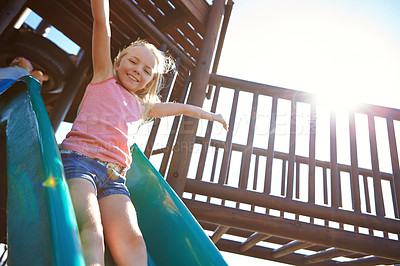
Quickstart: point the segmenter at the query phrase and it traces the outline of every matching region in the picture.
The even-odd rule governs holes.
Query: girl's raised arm
[[[149,112],[149,117],[162,117],[179,115],[183,114],[188,116],[202,119],[206,119],[212,121],[216,121],[222,124],[225,130],[228,130],[228,126],[226,122],[223,118],[222,115],[208,112],[196,106],[187,104],[175,103],[156,103],[152,105],[152,106]]]
[[[109,18],[109,0],[91,0],[91,5],[93,18],[92,47],[92,51],[93,73],[92,83],[97,83],[105,80],[113,76],[113,66],[111,56],[110,46],[111,38],[111,32]]]

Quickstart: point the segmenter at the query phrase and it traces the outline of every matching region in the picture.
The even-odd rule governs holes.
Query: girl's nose
[[[133,70],[133,72],[140,74],[140,72],[138,68],[139,67],[134,67]]]

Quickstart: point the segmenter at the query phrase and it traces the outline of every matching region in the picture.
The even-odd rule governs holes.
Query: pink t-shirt
[[[61,148],[74,151],[82,154],[90,158],[96,158],[101,160],[118,164],[129,168],[131,161],[130,147],[133,143],[134,136],[137,132],[143,110],[143,106],[134,95],[131,94],[121,86],[117,84],[114,77],[102,82],[88,85],[82,101],[79,113],[70,131],[61,145]]]

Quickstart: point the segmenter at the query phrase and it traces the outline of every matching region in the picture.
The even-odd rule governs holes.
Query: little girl
[[[92,0],[91,3],[94,20],[92,41],[93,65],[93,77],[86,90],[79,113],[70,131],[61,146],[61,154],[78,224],[85,260],[88,265],[104,265],[104,237],[117,265],[147,265],[147,254],[144,240],[138,225],[135,209],[129,197],[129,193],[125,185],[125,173],[131,162],[130,147],[133,143],[133,136],[141,122],[150,117],[161,117],[181,114],[220,122],[227,130],[227,125],[222,116],[207,112],[198,107],[176,103],[160,103],[157,96],[163,75],[173,67],[173,61],[152,45],[144,41],[136,41],[120,52],[112,64],[110,48],[109,0]]]
[[[33,71],[33,67],[30,61],[27,59],[23,57],[17,57],[12,60],[12,61],[9,66],[9,67],[0,68],[0,78],[1,80],[6,79],[11,79],[16,80],[23,76],[29,75]]]
[[[41,86],[45,80],[46,82],[49,78],[48,75],[39,70],[35,69],[33,69],[33,65],[32,64],[29,60],[25,58],[20,56],[13,59],[9,67],[0,68],[0,82],[7,79],[16,80],[22,77],[23,76],[30,75],[38,80],[40,82]]]

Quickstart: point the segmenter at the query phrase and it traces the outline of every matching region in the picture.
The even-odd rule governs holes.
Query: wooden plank
[[[267,156],[266,169],[264,188],[264,193],[269,194],[271,189],[272,171],[272,167],[274,155],[274,150],[275,138],[276,128],[277,106],[277,101],[278,101],[277,97],[273,97],[270,122],[268,146]]]
[[[211,222],[233,227],[242,228],[269,235],[274,235],[284,237],[291,239],[297,239],[301,241],[323,245],[330,247],[335,247],[346,251],[364,253],[395,260],[400,260],[400,245],[398,241],[394,240],[371,236],[317,225],[275,217],[257,213],[251,213],[247,211],[241,210],[184,199],[185,204],[198,220]]]
[[[229,125],[231,129],[228,132],[226,140],[226,144],[224,148],[224,151],[222,163],[219,180],[218,179],[218,184],[224,184],[227,180],[227,176],[230,165],[230,160],[232,149],[232,144],[233,134],[236,118],[237,107],[240,89],[236,87],[235,91],[231,110],[230,115]]]
[[[219,149],[218,147],[215,147],[214,155],[213,160],[212,170],[211,171],[210,182],[214,182],[215,178],[216,168],[218,159]],[[211,199],[211,197],[207,197],[207,202],[210,203]]]
[[[169,15],[168,16],[162,17],[157,21],[155,25],[162,31],[166,32],[170,32],[172,28],[173,29],[177,27],[184,22],[186,22],[188,19],[185,14],[181,9],[179,9],[167,14]]]
[[[159,9],[165,14],[172,12],[174,10],[179,9],[175,6],[174,8],[169,2],[171,1],[165,0],[161,0],[155,1],[153,0],[156,4]]]
[[[398,265],[399,261],[396,261],[378,257],[374,256],[366,256],[355,260],[354,260],[346,262],[340,262],[340,265],[344,265],[346,266],[353,265],[351,266],[359,265],[357,266],[374,265],[392,265],[397,263]]]
[[[316,151],[316,108],[315,103],[311,105],[310,116],[310,126],[309,147],[309,157],[308,161],[309,167],[309,186],[308,201],[314,203],[315,203],[315,177],[316,159],[315,157]]]
[[[252,188],[254,192],[255,191],[257,190],[258,178],[259,161],[259,155],[255,155],[255,163],[253,179],[253,184]],[[255,205],[252,205],[251,207],[251,211],[254,211],[255,209]]]
[[[212,239],[213,243],[217,243],[221,238],[223,234],[224,234],[228,231],[230,227],[226,226],[218,226],[218,228],[216,229],[211,237],[211,241]]]
[[[144,153],[147,158],[150,158],[151,155],[153,150],[154,145],[160,124],[161,120],[160,118],[155,118],[154,121],[145,149]],[[175,73],[170,73],[166,79],[166,83],[167,87],[163,88],[163,89],[160,93],[160,97],[161,101],[168,101],[168,96],[170,95],[170,91],[176,79],[177,73],[178,72],[173,72]],[[165,52],[166,46],[167,45],[162,45],[160,50],[164,52]],[[176,64],[179,66],[180,58],[177,58]]]
[[[151,2],[147,0],[139,0],[141,1],[137,1],[138,6],[132,0],[132,3],[142,10],[154,20],[153,22],[155,22],[159,19],[165,16],[160,12],[159,11],[157,6],[156,6]],[[163,1],[158,1],[161,2]],[[149,19],[151,20],[150,17]]]
[[[281,180],[281,196],[285,196],[286,186],[286,175],[287,161],[285,158],[283,161],[282,159],[282,163]]]
[[[204,140],[202,144],[202,148],[197,169],[196,177],[194,177],[198,180],[202,180],[205,164],[205,163],[211,139],[211,135],[214,122],[212,121],[208,121],[205,135]],[[219,83],[215,91],[214,97],[210,112],[215,113],[219,97],[220,87]]]
[[[242,255],[249,256],[262,259],[275,261],[288,264],[289,265],[301,265],[304,256],[300,254],[290,254],[286,256],[275,259],[271,257],[272,250],[274,249],[260,246],[255,246],[247,251],[241,252],[240,249],[241,243],[233,240],[221,239],[216,245],[219,250]],[[267,261],[262,265],[270,265]],[[332,263],[330,264],[326,264],[326,266],[333,265],[337,264]]]
[[[201,29],[200,32],[205,32],[205,27],[207,24],[208,16],[210,12],[211,8],[209,4],[204,0],[190,1],[192,0],[172,0],[170,1],[174,4],[173,5],[181,7],[184,11],[193,21],[195,27]]]
[[[167,143],[166,147],[166,151],[164,154],[160,167],[160,174],[164,176],[169,162],[172,151],[173,144],[178,130],[179,123],[181,119],[181,116],[176,116],[174,119],[170,132]],[[183,86],[183,90],[177,102],[182,103],[183,103],[186,97],[188,91],[188,87],[190,83],[190,76],[189,76],[187,77],[186,78],[185,83]]]
[[[330,116],[330,149],[331,171],[331,207],[336,208],[340,207],[340,185],[337,160],[337,148],[336,125],[336,115],[334,111],[331,111]]]
[[[177,25],[177,29],[178,27],[185,35],[195,46],[195,47],[199,49],[203,40],[203,38],[198,35],[201,34],[197,32],[191,27],[190,27],[187,21],[185,21]]]
[[[280,197],[267,195],[263,193],[252,191],[247,191],[243,189],[207,182],[188,179],[186,182],[185,191],[187,192],[194,193],[247,204],[284,211],[297,214],[346,224],[359,226],[376,230],[387,231],[396,234],[400,234],[400,224],[397,220],[361,213],[357,213],[339,209],[334,210],[328,207],[298,201]]]
[[[297,116],[296,109],[296,102],[297,101],[293,100],[292,101],[291,108],[292,106],[291,113],[290,132],[289,149],[288,170],[287,184],[286,193],[286,198],[291,199],[293,198],[294,173],[296,158],[295,152],[296,142],[296,114]]]
[[[241,170],[239,178],[239,187],[243,188],[247,188],[249,174],[251,159],[253,152],[253,146],[255,130],[255,126],[257,113],[258,103],[258,93],[254,93],[256,94],[253,94],[253,101],[252,105],[250,122],[249,127],[248,137],[245,151],[243,153],[242,157]]]
[[[378,216],[385,216],[385,211],[384,207],[382,189],[380,173],[379,168],[379,164],[377,146],[376,133],[375,120],[373,115],[369,113],[368,118],[368,123],[370,143],[371,157],[372,164],[373,180],[374,187],[375,205],[376,212]]]
[[[326,250],[319,252],[315,254],[306,256],[305,258],[305,262],[306,264],[310,263],[318,263],[328,261],[334,258],[346,255],[353,253],[351,252],[334,248],[330,248]]]
[[[239,250],[242,252],[247,251],[258,243],[267,239],[271,236],[269,235],[267,235],[258,233],[254,233],[247,239],[243,242]]]
[[[172,31],[171,29],[168,33],[174,40],[176,42],[179,44],[184,53],[191,54],[189,55],[197,60],[199,55],[199,51],[189,42],[188,41],[186,37],[179,33],[177,29],[173,29]]]
[[[295,197],[296,199],[300,199],[300,164],[296,159],[295,164],[295,185],[296,183],[295,192]]]
[[[121,9],[121,15],[128,16],[131,21],[133,25],[138,25],[138,28],[142,30],[146,34],[152,38],[155,43],[164,43],[168,46],[168,50],[176,57],[181,57],[182,64],[189,67],[194,64],[190,60],[187,55],[183,54],[177,46],[162,32],[145,16],[142,13],[131,1],[127,0],[119,0],[115,2]]]
[[[268,150],[263,148],[253,147],[254,154],[261,156],[267,156]],[[288,159],[288,154],[283,152],[275,151],[274,156],[275,159],[286,160]],[[316,160],[316,167],[327,168],[329,169],[330,165],[330,162],[320,160]],[[245,149],[245,145],[234,143],[232,145],[232,150],[241,152]],[[212,138],[210,146],[215,146],[222,147],[225,145],[224,141],[217,140]],[[338,164],[339,171],[348,172],[349,174],[351,170],[351,166],[342,164]],[[385,172],[381,172],[381,176],[382,180],[392,181],[393,176],[392,178],[392,174],[390,174]],[[359,168],[360,175],[365,175],[372,176],[372,170],[364,168]],[[297,161],[303,164],[308,164],[308,157],[297,155],[296,158]],[[197,137],[200,144],[202,137]]]
[[[198,59],[200,63],[196,65],[196,67],[193,72],[191,89],[186,103],[198,106],[202,106],[204,101],[210,74],[209,73],[211,62],[217,41],[218,34],[222,19],[222,12],[224,9],[224,0],[215,0],[208,19],[206,35],[204,39],[200,54]],[[179,195],[183,194],[190,161],[192,154],[193,148],[196,138],[196,133],[198,122],[198,120],[188,117],[184,117],[181,124],[181,129],[176,142],[177,152],[174,152],[167,177],[167,180]],[[190,125],[190,129],[184,127]],[[226,175],[221,178],[226,178]]]
[[[22,10],[22,9],[27,1],[25,0],[10,0],[5,3],[5,4],[1,10],[0,15],[0,21],[2,22],[0,25],[0,34],[2,34],[5,30],[10,23],[11,25],[11,23]]]
[[[282,247],[275,249],[272,253],[272,257],[275,258],[285,256],[294,252],[297,250],[306,248],[314,245],[311,243],[294,240],[287,244],[282,246]]]
[[[349,115],[349,129],[350,143],[351,165],[351,170],[350,174],[351,180],[351,186],[352,202],[353,208],[356,212],[360,212],[361,210],[360,186],[359,181],[359,169],[358,165],[357,144],[356,132],[355,121],[355,117],[354,112],[350,112]]]
[[[368,180],[368,176],[366,175],[361,176],[363,177],[364,193],[365,198],[366,210],[367,213],[371,213],[371,204],[369,190]]]
[[[221,83],[225,87],[234,89],[236,87],[241,87],[243,91],[250,92],[254,93],[255,91],[259,91],[260,95],[271,96],[291,100],[295,97],[297,101],[313,104],[315,100],[315,95],[310,93],[298,91],[271,85],[254,82],[250,82],[245,80],[234,78],[224,76],[215,74],[211,74],[209,80],[211,85],[216,85],[216,83]],[[385,107],[366,104],[362,104],[358,109],[357,107],[354,111],[358,113],[372,113],[376,116],[385,118],[389,116],[396,120],[400,120],[400,110],[392,108]]]
[[[324,166],[322,170],[323,172],[323,177],[322,175],[323,181],[322,179],[323,185],[323,190],[324,204],[327,205],[328,203],[328,183],[327,172],[327,168],[325,167]]]
[[[64,7],[61,3],[53,1],[30,1],[29,6],[33,11],[46,20],[46,22],[55,27],[60,31],[83,49],[87,51],[91,51],[91,31],[92,25],[91,21],[88,25],[87,19],[90,15],[90,14],[80,17],[76,16],[73,12],[75,10],[70,10]]]
[[[399,161],[397,149],[397,145],[395,136],[393,119],[388,117],[387,122],[388,134],[390,150],[392,166],[393,176],[393,180],[392,184],[393,190],[393,194],[394,200],[393,200],[395,212],[396,217],[399,218],[400,216],[400,176]]]
[[[240,238],[248,238],[254,233],[245,229],[235,228],[231,227],[229,231],[229,235],[240,237],[235,239],[236,243],[241,244],[242,242]],[[264,241],[267,243],[275,244],[280,246],[284,246],[296,240],[294,240],[277,236],[272,236]],[[198,221],[204,230],[215,231],[218,225],[208,222],[202,221]],[[328,248],[327,246],[323,245],[313,245],[305,249],[315,252],[319,252]],[[346,257],[354,259],[365,257],[365,255],[360,253],[354,253]],[[274,248],[269,250],[269,256],[273,254],[273,251],[277,248]],[[251,251],[262,246],[259,245],[247,251]],[[287,257],[292,255],[293,253],[276,259],[278,259]],[[269,258],[273,260],[272,256]],[[222,241],[223,239],[219,240]]]

